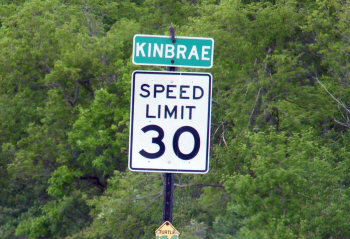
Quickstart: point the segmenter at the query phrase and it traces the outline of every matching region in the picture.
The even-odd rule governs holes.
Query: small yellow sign
[[[166,221],[155,231],[156,239],[178,239],[180,234],[175,228],[169,221]]]

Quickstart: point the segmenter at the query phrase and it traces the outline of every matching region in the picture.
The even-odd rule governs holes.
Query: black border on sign
[[[176,173],[191,173],[204,174],[209,172],[209,166],[210,138],[211,120],[211,116],[212,84],[212,75],[209,73],[199,73],[181,72],[159,71],[134,71],[132,74],[131,102],[130,103],[130,121],[129,144],[128,166],[131,171],[146,172],[158,172],[165,173],[163,172]],[[164,169],[160,169],[138,168],[131,168],[132,162],[133,135],[134,113],[134,102],[135,82],[135,78],[136,74],[149,74],[172,75],[184,75],[199,76],[197,75],[204,76],[209,76],[209,89],[208,106],[207,125],[206,158],[206,165],[205,170],[186,170]]]

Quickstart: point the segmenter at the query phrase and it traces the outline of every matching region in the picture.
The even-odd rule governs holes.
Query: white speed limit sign
[[[139,71],[134,71],[132,78],[130,121],[129,166],[130,170],[135,171],[181,173],[207,173],[209,169],[210,125],[211,113],[211,96],[212,78],[211,74],[204,73],[171,72]]]

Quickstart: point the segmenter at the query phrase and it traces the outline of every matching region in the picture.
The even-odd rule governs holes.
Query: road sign
[[[156,239],[178,239],[178,238],[180,234],[175,228],[169,221],[165,221],[155,232],[156,236]]]
[[[134,71],[132,78],[132,90],[130,116],[129,168],[130,170],[135,171],[182,173],[207,173],[209,169],[209,156],[211,108],[211,99],[212,77],[210,73],[198,73],[176,72]]]
[[[175,37],[175,43],[172,42],[171,37],[167,36],[141,35],[138,34],[134,36],[133,45],[133,63],[137,65],[147,65],[166,66],[198,68],[211,68],[213,64],[214,40],[211,38],[183,37]]]

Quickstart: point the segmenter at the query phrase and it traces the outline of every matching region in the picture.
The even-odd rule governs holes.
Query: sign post
[[[162,216],[163,218],[163,222],[168,222],[172,223],[173,207],[173,203],[174,183],[174,174],[172,173],[164,173],[163,176],[163,212]],[[176,71],[176,67],[167,67],[168,72],[169,71]]]
[[[129,169],[133,171],[154,172],[164,172],[163,183],[163,224],[156,231],[156,239],[162,239],[177,239],[180,233],[171,225],[173,206],[174,173],[207,173],[209,169],[209,159],[211,110],[212,76],[207,73],[198,73],[176,72],[176,67],[203,68],[209,68],[213,67],[214,40],[210,38],[184,37],[175,37],[175,29],[171,25],[168,30],[171,36],[135,35],[133,43],[133,53],[132,60],[135,65],[167,66],[168,72],[158,72],[134,71],[132,79],[132,93],[130,115]]]

